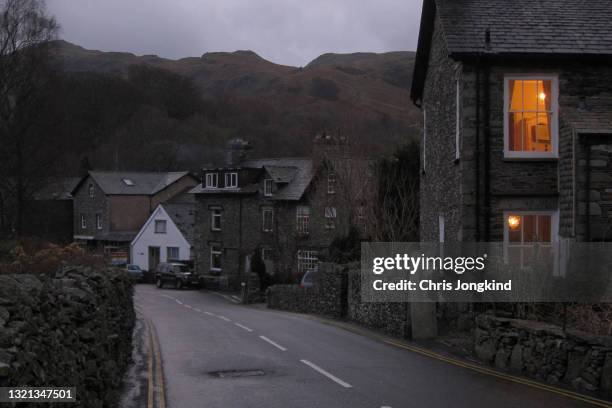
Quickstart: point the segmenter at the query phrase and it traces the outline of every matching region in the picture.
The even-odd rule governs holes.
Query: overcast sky
[[[154,54],[169,58],[199,56],[205,52],[250,49],[267,59],[280,64],[302,66],[321,54],[328,52],[344,53],[357,51],[376,52],[414,50],[416,46],[422,0],[47,0],[48,11],[57,18],[62,27],[61,37],[86,48],[107,51],[125,51],[137,54]]]

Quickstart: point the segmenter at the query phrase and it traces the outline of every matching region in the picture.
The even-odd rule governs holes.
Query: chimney
[[[252,149],[252,147],[249,142],[244,140],[240,138],[234,138],[229,141],[226,146],[225,163],[226,166],[237,166],[243,161],[247,159],[248,151]]]
[[[349,138],[341,133],[339,129],[334,132],[324,131],[316,135],[313,142],[313,147],[312,156],[315,166],[319,165],[324,161],[332,161],[350,158],[351,152]]]

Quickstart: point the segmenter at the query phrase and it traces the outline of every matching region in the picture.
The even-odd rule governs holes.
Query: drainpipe
[[[480,228],[481,230],[480,223],[480,58],[478,58],[476,65],[476,122],[475,126],[476,130],[475,141],[475,194],[475,220],[476,234],[475,239],[477,243],[481,239]]]
[[[591,154],[591,150],[589,141],[584,137],[584,143],[586,150],[586,162],[585,197],[586,198],[585,205],[586,206],[585,211],[586,216],[585,225],[585,242],[591,242],[590,211],[590,198],[591,176],[590,162]]]
[[[488,62],[485,62],[484,69],[484,94],[483,98],[484,108],[483,112],[484,130],[484,191],[484,239],[486,243],[490,241],[491,208],[490,177],[491,156],[490,158],[490,67]]]

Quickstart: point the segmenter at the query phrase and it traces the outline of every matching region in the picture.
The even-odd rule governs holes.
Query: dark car
[[[130,278],[131,279],[136,282],[142,282],[144,279],[144,274],[140,267],[137,265],[132,264],[128,264],[124,267],[127,273]]]
[[[174,262],[162,262],[157,267],[155,273],[155,283],[158,288],[162,288],[165,284],[169,284],[178,289],[180,289],[186,286],[199,287],[201,282],[198,275],[196,275],[188,265],[184,263]]]

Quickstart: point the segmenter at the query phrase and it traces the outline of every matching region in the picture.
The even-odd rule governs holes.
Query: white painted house
[[[144,270],[154,270],[160,262],[187,260],[192,260],[193,232],[195,220],[195,207],[193,203],[164,203],[158,205],[130,244],[131,256],[131,262]]]

